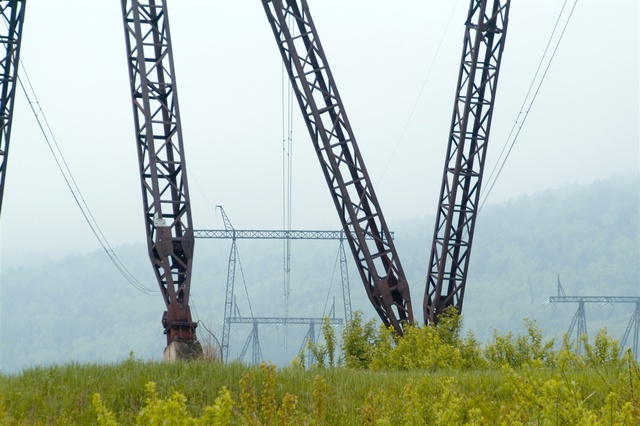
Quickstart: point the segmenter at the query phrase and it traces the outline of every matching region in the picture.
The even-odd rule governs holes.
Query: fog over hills
[[[558,274],[568,296],[640,296],[640,179],[637,175],[616,177],[583,185],[573,185],[524,196],[499,204],[485,206],[478,219],[463,312],[465,325],[483,342],[491,337],[493,331],[522,331],[523,318],[535,319],[549,338],[566,332],[577,305],[542,306],[547,297],[555,295]],[[29,366],[74,361],[114,362],[128,357],[130,350],[143,359],[161,359],[165,342],[160,321],[164,306],[158,293],[147,295],[131,286],[119,273],[102,250],[26,267],[13,268],[3,263],[0,278],[0,372],[14,372]],[[290,317],[320,317],[328,314],[335,299],[336,315],[343,316],[342,287],[337,259],[338,242],[320,241],[292,241]],[[283,243],[279,241],[260,241],[238,240],[239,264],[236,272],[235,293],[242,316],[283,316],[285,303],[283,293]],[[197,329],[201,338],[207,335],[205,327],[221,338],[228,255],[231,242],[226,240],[198,240],[192,282],[192,311],[202,325]],[[421,321],[422,302],[434,217],[426,216],[388,225],[395,233],[395,241],[412,289],[413,311]],[[306,326],[260,326],[260,340],[263,358],[285,365],[298,352],[307,327]],[[616,339],[622,336],[635,306],[619,305],[587,306],[588,331],[590,335],[605,326]],[[135,277],[150,290],[158,288],[143,243],[115,247],[115,251]],[[352,308],[362,310],[366,319],[375,317],[349,256]],[[230,359],[238,356],[252,327],[236,324],[231,328]]]

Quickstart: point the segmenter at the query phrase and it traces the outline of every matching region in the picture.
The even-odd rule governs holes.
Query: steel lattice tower
[[[165,0],[121,0],[130,79],[137,147],[149,254],[167,309],[162,318],[168,346],[177,341],[196,343],[195,329],[197,324],[192,319],[189,304],[189,298],[194,240],[175,75],[167,9]]]
[[[429,268],[423,306],[425,323],[436,323],[438,315],[449,306],[453,306],[461,312],[480,193],[482,178],[500,66],[507,28],[510,0],[471,0],[465,27],[464,44],[448,146],[429,264]]]
[[[385,325],[392,325],[398,333],[402,334],[401,321],[413,321],[413,317],[408,284],[356,141],[321,44],[306,0],[263,0],[263,4],[297,99],[345,233],[354,238],[348,238],[349,244],[369,298]],[[366,242],[367,236],[371,237],[372,241]]]
[[[0,86],[0,213],[2,210],[2,205],[11,132],[15,96],[18,80],[19,56],[23,29],[26,0],[0,1],[0,15],[2,22],[0,29],[0,73],[1,77]]]
[[[345,318],[345,322],[352,318],[352,313],[348,273],[348,267],[343,245],[345,237],[344,232],[340,231],[306,230],[236,230],[230,220],[222,206],[216,206],[220,211],[225,230],[194,230],[194,238],[213,239],[232,239],[228,263],[222,338],[221,345],[221,357],[223,361],[228,361],[231,324],[253,324],[254,328],[248,338],[242,352],[241,359],[245,355],[251,341],[259,347],[258,324],[284,324],[295,325],[308,324],[312,334],[314,324],[322,324],[323,318],[289,318],[287,314],[283,317],[252,317],[242,317],[234,304],[235,280],[236,265],[238,253],[237,248],[237,239],[284,240],[339,240],[339,255]],[[344,323],[341,319],[337,319],[332,316],[330,320],[333,325]],[[257,356],[256,348],[254,345],[253,356]]]

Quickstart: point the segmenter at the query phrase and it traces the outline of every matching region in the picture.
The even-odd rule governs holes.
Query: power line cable
[[[553,40],[563,15],[568,0],[565,0],[559,14],[542,56],[520,110],[506,141],[487,181],[490,182],[488,190],[483,190],[480,196],[484,196],[480,206],[481,211],[495,185],[514,146],[518,138],[530,111],[537,97],[561,42],[574,11],[578,1],[579,0],[575,0],[549,59],[546,59]],[[538,82],[537,78],[546,60],[548,62]]]
[[[18,77],[18,81],[33,113],[43,136],[65,181],[65,182],[90,229],[109,258],[120,273],[130,284],[138,290],[148,295],[160,292],[157,290],[152,290],[139,282],[127,268],[115,252],[106,238],[85,200],[73,175],[67,163],[38,99],[23,62],[19,60],[19,66],[21,67],[32,96],[31,97],[21,77]]]
[[[248,304],[249,309],[251,318],[254,318],[251,302],[249,297],[249,293],[247,287],[245,278],[242,266],[240,259],[239,253],[236,246],[236,256],[237,262],[240,268],[240,271]]]
[[[327,297],[326,297],[322,315],[322,318],[324,318],[327,310],[328,303],[330,296],[331,293],[336,271],[340,256],[340,251],[338,251],[334,264],[334,266],[331,277],[330,284],[329,288],[327,292]]]
[[[448,20],[439,42],[435,53],[430,64],[423,82],[403,129],[397,141],[386,165],[379,178],[378,183],[382,180],[388,169],[401,143],[404,139],[405,134],[416,110],[430,76],[436,60],[437,59],[450,25],[459,1],[460,0],[456,0],[455,4],[454,4]]]

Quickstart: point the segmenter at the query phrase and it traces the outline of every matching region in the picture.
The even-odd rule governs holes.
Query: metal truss
[[[349,321],[353,318],[352,311],[351,302],[350,287],[346,255],[344,248],[343,240],[341,238],[339,248],[339,253],[340,265],[342,284],[343,296],[343,300],[345,315],[345,321]]]
[[[631,317],[620,344],[620,351],[619,355],[622,356],[625,347],[630,334],[633,329],[634,333],[632,347],[632,351],[638,360],[638,345],[640,337],[640,297],[634,296],[567,296],[562,286],[559,275],[558,274],[557,285],[557,296],[552,296],[542,303],[543,306],[559,303],[578,303],[578,309],[574,315],[568,330],[570,337],[573,333],[573,331],[577,325],[576,340],[578,344],[578,352],[582,352],[583,348],[583,344],[579,337],[583,334],[587,334],[587,329],[585,303],[596,303],[600,305],[626,303],[633,303],[637,306]]]
[[[257,365],[262,362],[263,359],[259,341],[258,323],[253,323],[253,327],[251,332],[248,337],[244,345],[239,358],[241,361],[243,361],[250,344],[252,344],[252,358],[251,365]]]
[[[343,295],[345,310],[345,320],[351,319],[351,304],[347,265],[343,247],[344,233],[340,231],[292,231],[258,230],[244,231],[235,229],[222,206],[216,206],[220,211],[225,228],[224,230],[195,230],[195,238],[203,238],[232,239],[232,244],[229,256],[225,297],[225,305],[221,348],[223,361],[227,361],[229,352],[230,328],[231,323],[244,324],[252,323],[271,324],[311,324],[322,324],[323,318],[253,317],[244,318],[237,314],[233,316],[234,304],[235,276],[237,257],[237,248],[236,239],[242,238],[247,239],[295,239],[318,240],[340,240],[340,254]],[[246,351],[250,340],[259,345],[257,324],[245,345],[244,353]],[[342,324],[342,319],[331,319],[331,324]]]
[[[301,317],[244,317],[234,316],[229,318],[229,322],[236,324],[254,324],[252,323],[265,324],[280,325],[284,324],[295,325],[323,324],[325,318]],[[341,325],[345,322],[340,318],[329,318],[330,325]]]
[[[639,346],[640,334],[640,299],[636,303],[636,307],[634,312],[629,322],[622,339],[621,340],[620,348],[620,352],[619,356],[622,357],[623,353],[625,347],[630,334],[633,329],[633,341],[631,346],[632,352],[635,356],[635,359],[638,360],[639,351],[638,353]]]
[[[234,293],[235,273],[236,268],[237,250],[235,235],[232,239],[232,244],[229,257],[228,265],[226,290],[222,340],[221,347],[221,357],[223,361],[228,361],[228,354],[230,331],[230,319],[232,315]],[[234,229],[222,206],[216,206],[219,208],[225,226],[225,230],[234,232]],[[258,339],[256,325],[255,334],[256,332],[255,338]]]
[[[429,263],[429,269],[423,306],[425,322],[436,323],[438,315],[447,307],[454,306],[461,312],[466,281],[484,166],[502,54],[506,35],[510,0],[471,0],[465,27],[464,44],[448,147],[435,228]]]
[[[302,352],[307,346],[307,342],[315,343],[315,326],[320,325],[324,323],[324,318],[297,318],[275,317],[235,317],[229,318],[229,322],[239,324],[252,324],[252,330],[246,340],[239,357],[243,361],[250,345],[252,346],[252,352],[251,365],[258,365],[263,359],[259,341],[258,324],[286,325],[308,325],[309,329],[304,338],[299,352]],[[342,325],[343,321],[339,318],[329,318],[330,325]],[[313,363],[313,354],[309,349],[307,357],[308,367]],[[227,362],[227,357],[222,359]]]
[[[9,1],[0,1],[0,17],[2,21],[0,25],[0,110],[0,211],[1,213],[5,181],[13,114],[15,94],[18,81],[19,55],[23,29],[26,0],[11,0]]]
[[[392,325],[398,333],[402,334],[401,321],[413,321],[413,317],[408,284],[361,155],[321,44],[306,0],[263,0],[264,8],[274,34],[322,169],[368,296],[385,325]],[[367,234],[373,237],[371,241],[366,241]]]
[[[583,342],[580,337],[588,334],[586,320],[585,301],[579,301],[578,309],[574,315],[570,324],[568,331],[569,336],[573,335],[573,331],[577,326],[576,337],[577,347],[577,351],[579,354],[583,352]]]
[[[192,320],[189,305],[189,298],[194,241],[176,85],[167,9],[165,0],[121,0],[133,105],[134,117],[149,255],[157,277],[166,307],[162,321],[169,345],[175,340],[194,341],[196,324]]]
[[[274,239],[283,240],[287,239],[294,240],[345,240],[345,235],[343,231],[302,230],[244,230],[227,229],[223,230],[194,230],[194,234],[195,238],[215,239]],[[373,239],[373,235],[367,235],[365,239]],[[392,239],[393,237],[393,232],[389,232]],[[351,237],[355,238],[355,234]]]
[[[620,356],[622,356],[625,347],[632,330],[633,330],[633,341],[631,345],[632,351],[637,360],[638,357],[638,349],[640,337],[640,297],[632,296],[566,296],[558,279],[558,296],[549,297],[542,305],[561,303],[578,303],[579,306],[572,320],[568,330],[569,335],[572,335],[575,328],[577,326],[576,338],[578,343],[578,352],[581,352],[583,345],[579,338],[583,334],[587,334],[585,303],[596,303],[600,305],[626,303],[632,303],[637,306],[631,317],[621,341],[620,348]]]
[[[582,302],[591,303],[605,304],[612,303],[640,303],[640,297],[626,296],[558,296],[556,297],[552,296],[544,303],[578,303]]]

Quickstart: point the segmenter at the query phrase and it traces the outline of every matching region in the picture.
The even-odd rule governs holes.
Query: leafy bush
[[[499,367],[503,365],[508,365],[512,367],[520,367],[526,365],[532,365],[539,366],[550,365],[553,359],[553,352],[554,340],[544,343],[541,329],[536,325],[535,321],[525,319],[526,334],[515,336],[510,332],[505,335],[501,336],[494,329],[493,340],[486,345],[484,352],[484,356],[489,364],[495,367]]]
[[[225,386],[221,389],[213,406],[205,407],[203,416],[197,418],[191,417],[187,409],[185,395],[175,391],[170,398],[160,399],[155,382],[149,382],[146,386],[147,397],[144,405],[136,417],[136,425],[156,425],[160,424],[168,426],[174,425],[197,426],[227,426],[232,424],[232,417],[233,401],[229,391]],[[92,402],[97,416],[96,421],[99,426],[118,426],[115,414],[108,409],[102,401],[100,394],[93,394]]]
[[[348,321],[343,330],[342,337],[342,348],[345,367],[353,369],[368,369],[373,359],[373,350],[377,336],[376,335],[375,319],[363,324],[362,315],[362,311],[355,311],[352,320]]]
[[[344,366],[331,367],[327,352],[324,369],[276,368],[269,364],[253,367],[205,362],[147,363],[131,358],[115,366],[71,366],[32,369],[18,376],[0,376],[0,425],[45,424],[93,424],[111,426],[119,424],[242,425],[415,425],[561,424],[640,425],[640,367],[630,351],[618,358],[618,343],[601,330],[592,344],[583,340],[584,356],[575,352],[577,345],[565,336],[558,351],[545,341],[534,322],[526,321],[527,331],[524,335],[498,335],[484,348],[470,335],[461,338],[459,318],[451,317],[451,322],[442,321],[438,327],[406,325],[405,337],[400,338],[389,328],[375,329],[372,323],[363,324],[360,315],[343,333]],[[324,349],[329,348],[327,335],[332,329],[326,328]]]

